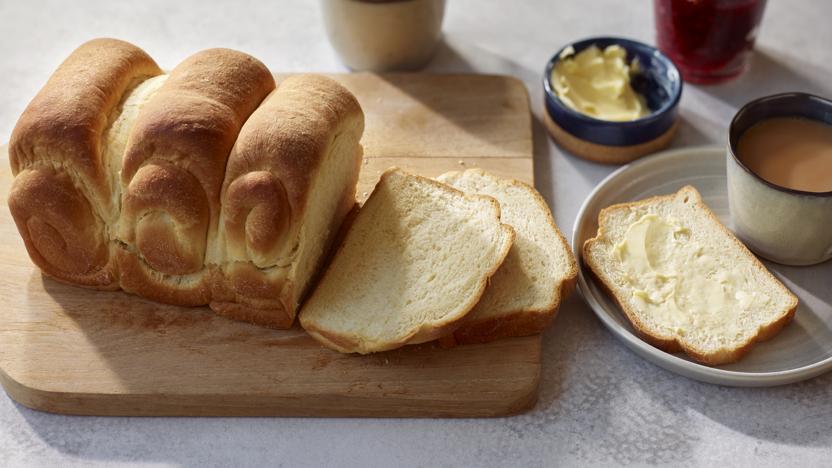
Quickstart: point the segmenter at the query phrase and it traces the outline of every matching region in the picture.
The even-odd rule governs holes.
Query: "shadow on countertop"
[[[618,463],[644,462],[663,463],[686,460],[698,445],[705,428],[712,439],[715,430],[741,434],[747,438],[800,447],[828,447],[832,442],[832,433],[828,430],[832,409],[832,372],[795,384],[765,388],[741,388],[707,384],[683,377],[651,364],[624,347],[595,317],[591,310],[573,295],[545,337],[541,399],[535,415],[527,423],[536,430],[547,431],[561,419],[578,419],[596,445],[596,449],[607,453]],[[816,278],[826,278],[832,267],[832,262],[810,269],[768,264],[786,284],[804,298],[795,321],[770,341],[756,346],[795,346],[794,340],[819,339],[829,345],[828,331],[818,329],[828,324],[832,292]],[[746,360],[757,361],[753,350]]]
[[[508,58],[483,49],[473,44],[456,41],[451,42],[447,38],[443,38],[438,47],[437,53],[424,71],[431,73],[488,73],[498,69],[500,73],[509,75],[522,80],[529,94],[533,143],[533,158],[535,181],[535,186],[551,208],[554,206],[554,195],[552,179],[553,166],[557,164],[548,133],[541,119],[543,92],[541,83],[543,70],[532,70]],[[561,226],[564,233],[568,235],[568,230]]]
[[[798,55],[782,56],[769,49],[759,48],[754,51],[748,71],[736,79],[724,84],[696,86],[698,90],[708,94],[738,109],[754,99],[778,93],[799,91],[822,96],[828,98],[832,96],[823,96],[824,82],[828,81],[828,73],[823,69],[811,63],[801,60]]]
[[[552,327],[545,333],[540,400],[533,412],[505,421],[516,432],[527,435],[542,433],[549,438],[567,437],[574,442],[569,450],[580,459],[598,459],[621,464],[636,463],[678,463],[691,460],[705,442],[721,432],[744,435],[752,444],[755,439],[773,443],[816,448],[828,447],[832,442],[829,421],[832,416],[832,373],[792,385],[764,388],[737,388],[706,384],[677,375],[652,364],[634,354],[609,333],[577,294],[566,301]],[[566,427],[578,433],[563,433]]]

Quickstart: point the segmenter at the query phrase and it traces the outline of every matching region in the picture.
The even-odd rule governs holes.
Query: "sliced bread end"
[[[457,172],[451,172],[441,175],[437,179],[469,194],[479,194],[494,197],[501,205],[501,221],[514,227],[517,237],[504,263],[491,279],[489,286],[477,305],[452,335],[442,339],[443,345],[482,343],[502,338],[533,335],[542,332],[553,320],[562,301],[576,286],[577,265],[568,243],[556,225],[547,203],[533,187],[518,180],[501,178],[478,168]]]

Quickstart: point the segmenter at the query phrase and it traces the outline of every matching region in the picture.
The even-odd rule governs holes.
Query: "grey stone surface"
[[[236,419],[67,417],[40,413],[20,407],[0,391],[0,465],[5,466],[336,466],[522,466],[652,464],[682,466],[828,466],[832,461],[832,374],[783,388],[737,389],[701,384],[666,372],[636,357],[611,336],[577,295],[568,300],[544,340],[545,352],[540,403],[531,411],[518,417],[487,420]],[[231,2],[146,0],[142,2],[0,0],[0,140],[6,141],[21,110],[67,53],[86,39],[103,35],[123,38],[141,46],[167,68],[194,51],[215,45],[236,48],[256,55],[276,71],[343,71],[323,33],[316,2],[305,0]],[[607,0],[506,2],[494,0],[450,0],[445,26],[446,39],[429,70],[513,74],[526,81],[536,116],[541,115],[541,68],[552,53],[566,42],[591,35],[615,34],[653,42],[652,2]],[[737,108],[750,99],[777,91],[802,90],[832,97],[832,27],[832,2],[825,0],[770,1],[751,72],[730,84],[714,87],[686,86],[681,108],[682,126],[674,146],[725,142],[727,124]],[[535,119],[537,185],[555,211],[559,226],[569,233],[580,204],[592,187],[613,169],[588,163],[563,154],[550,143]]]

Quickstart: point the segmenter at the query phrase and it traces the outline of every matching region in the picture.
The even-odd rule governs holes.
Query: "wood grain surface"
[[[66,285],[42,276],[30,261],[8,211],[7,196],[12,181],[5,148],[0,149],[0,303],[0,380],[10,396],[25,406],[45,411],[73,414],[112,415],[456,417],[486,417],[515,413],[530,407],[536,399],[540,368],[540,336],[443,349],[432,342],[369,356],[343,355],[320,346],[299,328],[278,331],[227,320],[203,308],[181,308],[162,305],[120,292],[97,292]],[[481,167],[500,175],[533,182],[531,126],[527,92],[521,82],[507,77],[472,75],[333,75],[356,94],[366,114],[365,157],[357,195],[364,200],[383,171],[393,165],[431,177],[449,170]]]

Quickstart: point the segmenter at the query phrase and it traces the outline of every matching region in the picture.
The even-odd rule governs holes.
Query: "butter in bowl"
[[[565,46],[554,55],[546,65],[543,80],[545,95],[545,123],[551,135],[563,148],[576,155],[595,162],[614,164],[625,163],[668,146],[677,128],[678,105],[682,90],[682,81],[675,64],[655,48],[629,39],[610,37],[600,37],[582,40]]]

